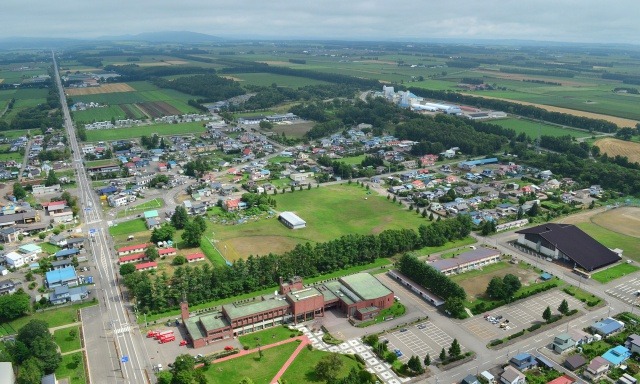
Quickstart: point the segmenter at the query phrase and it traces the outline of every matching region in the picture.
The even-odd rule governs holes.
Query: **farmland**
[[[125,83],[117,83],[113,84],[103,84],[99,86],[95,87],[75,88],[69,88],[65,89],[65,93],[69,96],[73,97],[76,96],[94,95],[98,94],[113,93],[130,92],[135,91],[132,87]]]
[[[491,124],[499,125],[505,128],[514,129],[518,135],[523,132],[533,139],[537,138],[539,133],[542,136],[551,136],[556,137],[569,135],[578,138],[591,136],[588,132],[567,128],[563,128],[558,126],[547,124],[543,122],[537,122],[525,119],[511,118],[503,119],[490,121]]]
[[[234,75],[234,79],[250,85],[266,86],[270,86],[274,83],[282,87],[291,87],[295,88],[302,87],[309,85],[328,84],[327,82],[300,77],[263,73],[246,73],[244,74],[240,74]]]
[[[350,233],[369,234],[376,234],[386,229],[416,228],[421,224],[429,223],[419,215],[410,212],[380,196],[366,195],[366,191],[360,187],[342,184],[275,195],[278,211],[293,211],[307,222],[307,228],[296,230],[290,230],[280,223],[276,217],[265,218],[236,225],[213,224],[214,239],[218,241],[218,247],[229,261],[247,257],[251,254],[258,255],[269,253],[279,253],[289,250],[297,244],[308,242],[325,242]]]
[[[630,162],[640,162],[640,143],[634,142],[630,142],[612,138],[604,138],[596,141],[594,144],[600,148],[601,153],[606,153],[610,157],[620,156],[627,157]]]
[[[201,133],[205,131],[205,129],[202,122],[190,122],[192,123],[170,124],[159,124],[147,125],[125,128],[102,130],[91,130],[87,131],[87,142],[110,141],[121,139],[127,139],[139,137],[145,135],[150,136],[155,133],[161,136],[181,134],[188,134]]]

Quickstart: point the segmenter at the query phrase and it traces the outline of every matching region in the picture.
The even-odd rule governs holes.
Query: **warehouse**
[[[437,260],[429,264],[427,264],[446,275],[461,273],[475,269],[479,269],[487,265],[500,261],[500,253],[498,250],[486,248],[479,248],[479,249],[466,252],[452,258]]]
[[[292,212],[282,212],[279,216],[279,220],[289,228],[292,229],[300,229],[306,227],[306,222],[298,216]]]

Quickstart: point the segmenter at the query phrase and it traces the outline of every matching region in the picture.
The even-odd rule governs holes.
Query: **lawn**
[[[87,142],[110,141],[121,139],[128,139],[140,137],[144,135],[150,136],[155,133],[161,136],[181,134],[189,134],[206,132],[202,122],[189,122],[191,123],[169,124],[157,124],[124,128],[97,130],[87,130]]]
[[[22,155],[18,152],[10,152],[6,153],[0,153],[0,161],[15,161],[19,163],[23,161],[24,157],[23,155]]]
[[[640,242],[637,238],[615,232],[590,222],[586,223],[581,223],[575,224],[581,229],[607,247],[611,249],[619,248],[624,251],[624,256],[632,259],[635,261],[640,263]]]
[[[118,212],[116,217],[120,218],[129,216],[129,215],[149,210],[153,210],[161,208],[166,204],[162,198],[155,198],[155,199],[136,205],[130,207],[126,207],[125,209]]]
[[[129,235],[139,232],[148,231],[144,219],[139,218],[128,221],[119,223],[115,226],[109,227],[109,232],[112,236],[116,236]]]
[[[231,261],[254,254],[281,253],[291,249],[297,244],[324,242],[335,239],[347,234],[377,234],[387,229],[417,229],[420,224],[430,223],[420,216],[389,201],[385,197],[374,195],[367,195],[365,189],[355,185],[340,184],[275,195],[278,211],[292,211],[306,221],[306,229],[290,230],[278,221],[277,217],[250,220],[243,224],[236,225],[214,224],[210,226],[215,233],[214,238],[219,241],[218,247],[227,259]]]
[[[31,315],[22,317],[8,323],[16,331],[30,321],[34,319],[46,321],[50,328],[63,326],[78,321],[77,312],[79,309],[97,304],[97,302],[87,301],[86,302],[63,307],[59,307],[44,311],[40,311]]]
[[[278,156],[274,156],[276,157],[269,158],[268,161],[270,163],[290,163],[294,160],[293,159],[292,157]]]
[[[82,351],[62,356],[62,360],[55,372],[57,380],[68,378],[70,384],[86,384],[88,379],[84,370],[83,355]]]
[[[640,270],[639,266],[632,264],[622,263],[617,265],[595,273],[591,277],[592,279],[604,284],[610,281],[627,275]]]
[[[346,157],[342,158],[337,160],[337,161],[342,162],[346,164],[353,165],[360,165],[364,159],[365,159],[366,155],[358,155],[360,156]]]
[[[289,383],[324,383],[325,381],[316,376],[315,367],[321,359],[330,354],[331,352],[320,351],[316,350],[309,350],[305,348],[301,351],[293,362],[285,372],[282,379]],[[351,368],[360,369],[360,364],[350,355],[337,354],[343,363],[343,365],[337,377],[340,378],[347,376]]]
[[[84,123],[89,123],[95,121],[108,121],[114,118],[117,120],[126,118],[125,112],[117,105],[109,105],[111,106],[96,108],[90,108],[85,110],[79,111],[73,111],[73,117],[74,121]]]
[[[512,118],[504,119],[489,121],[489,123],[499,125],[505,128],[510,128],[515,130],[517,134],[524,132],[531,138],[537,138],[539,134],[543,136],[551,136],[556,137],[569,135],[578,138],[592,136],[589,132],[566,128],[562,128],[558,126],[548,124],[524,119]]]
[[[226,261],[220,252],[215,248],[212,240],[208,236],[203,236],[200,242],[200,248],[210,262],[214,265],[222,266],[226,265]]]
[[[53,254],[61,250],[61,248],[55,245],[51,244],[47,242],[38,243],[40,244],[38,245],[42,248],[43,252],[50,254]]]
[[[392,306],[383,310],[374,318],[370,320],[357,324],[356,326],[361,328],[366,327],[383,322],[386,319],[394,319],[403,315],[406,313],[406,307],[402,304],[396,300]]]
[[[260,345],[263,346],[279,342],[280,341],[288,339],[299,335],[299,331],[291,330],[285,326],[275,326],[264,330],[244,335],[239,337],[239,342],[244,346],[248,346],[250,350],[256,348]]]
[[[259,357],[257,352],[252,354],[225,361],[224,362],[212,364],[204,374],[209,384],[221,384],[238,383],[245,377],[249,377],[256,384],[270,384],[273,378],[298,346],[299,342],[292,342],[283,345],[263,350],[263,358]]]
[[[78,350],[81,348],[80,334],[80,330],[78,326],[72,326],[70,327],[64,328],[54,331],[54,337],[56,344],[60,347],[60,351],[63,353]],[[71,331],[75,331],[75,335],[71,335]]]

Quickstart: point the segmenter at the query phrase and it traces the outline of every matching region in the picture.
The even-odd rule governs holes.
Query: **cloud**
[[[172,30],[185,30],[227,37],[239,37],[339,39],[372,39],[379,40],[409,38],[416,39],[443,38],[515,39],[615,43],[636,43],[635,37],[640,34],[640,27],[635,19],[636,0],[618,0],[614,4],[591,0],[529,0],[525,1],[505,0],[412,1],[406,2],[383,0],[318,0],[311,2],[295,0],[262,1],[250,0],[223,1],[219,0],[193,0],[182,2],[171,0],[94,1],[66,0],[62,3],[48,0],[4,0],[0,17],[0,36],[92,37]]]

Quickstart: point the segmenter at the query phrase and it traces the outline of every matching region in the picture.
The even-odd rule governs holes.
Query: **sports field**
[[[556,137],[569,135],[578,138],[591,136],[591,134],[587,132],[568,128],[562,128],[558,126],[547,124],[543,122],[538,122],[524,119],[514,118],[509,118],[507,119],[503,119],[488,121],[488,123],[499,125],[505,128],[513,129],[519,134],[523,132],[533,139],[537,138],[539,136],[551,136]]]
[[[640,162],[640,143],[620,140],[613,138],[604,138],[596,141],[594,144],[600,148],[601,153],[606,153],[610,157],[614,157],[617,155],[627,157],[630,162]]]
[[[149,136],[153,135],[155,133],[161,136],[180,134],[200,133],[205,132],[205,129],[202,122],[190,122],[192,123],[170,124],[159,124],[104,130],[87,130],[87,142],[110,141],[121,139],[127,139],[140,137],[144,135]]]
[[[354,185],[340,184],[293,192],[279,193],[275,196],[278,212],[292,211],[307,222],[306,229],[290,230],[278,221],[276,215],[272,217],[235,225],[212,224],[212,228],[217,246],[227,259],[231,261],[251,255],[262,255],[270,252],[281,253],[291,249],[297,244],[321,242],[332,240],[351,233],[366,234],[377,234],[386,229],[399,229],[404,228],[417,229],[420,224],[430,223],[418,214],[389,201],[384,197],[373,194],[368,196],[364,188]]]

